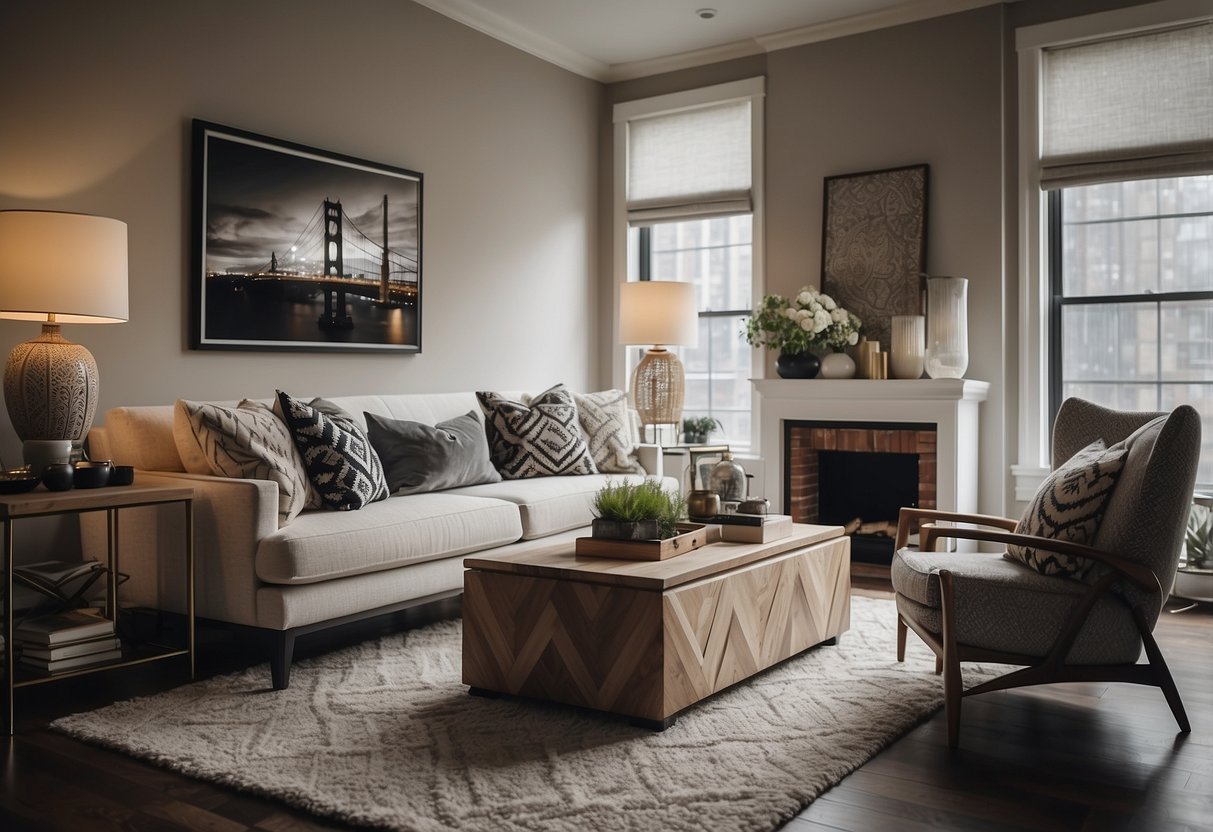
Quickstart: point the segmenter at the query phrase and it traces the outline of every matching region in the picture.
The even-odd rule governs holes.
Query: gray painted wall
[[[981,409],[981,466],[979,502],[982,512],[1005,513],[1007,455],[1004,398],[1007,394],[1005,358],[1013,347],[1005,322],[1007,289],[1003,252],[1003,10],[992,7],[789,49],[709,67],[610,85],[607,98],[613,103],[761,74],[766,74],[766,291],[790,295],[804,285],[820,285],[822,183],[825,176],[927,162],[931,165],[928,228],[928,272],[970,278],[970,363],[967,377],[991,381],[991,397]],[[601,132],[600,140],[609,148],[610,132]],[[772,355],[767,376],[774,376]]]
[[[70,210],[116,217],[129,223],[131,322],[121,326],[65,326],[64,335],[90,348],[101,373],[101,413],[115,405],[169,403],[179,396],[223,399],[271,396],[276,386],[305,395],[543,388],[560,380],[580,389],[597,382],[599,324],[596,306],[598,211],[598,127],[602,86],[534,58],[412,3],[395,0],[354,0],[337,4],[318,0],[211,0],[195,3],[130,0],[108,2],[15,0],[0,7],[4,85],[0,85],[0,207]],[[189,120],[196,117],[424,173],[424,353],[417,356],[199,352],[187,350],[189,255]],[[5,351],[38,333],[36,324],[0,320],[0,347]],[[0,416],[0,451],[10,464],[21,456],[6,413]]]

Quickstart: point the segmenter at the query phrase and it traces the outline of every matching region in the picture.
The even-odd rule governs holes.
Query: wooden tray
[[[709,528],[703,524],[689,523],[679,523],[676,528],[681,532],[674,537],[662,540],[652,540],[630,541],[602,538],[586,537],[577,538],[575,542],[575,551],[578,556],[585,556],[632,560],[661,561],[695,550],[709,542]]]

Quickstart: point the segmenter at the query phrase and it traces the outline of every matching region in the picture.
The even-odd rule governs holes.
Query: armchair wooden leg
[[[935,674],[938,675],[942,674],[943,670],[943,659],[941,655],[935,655]]]
[[[1168,667],[1156,641],[1145,625],[1144,621],[1140,619],[1140,612],[1134,611],[1139,619],[1138,623],[1146,653],[1151,666],[1155,673],[1157,682],[1163,693],[1175,719],[1182,733],[1190,733],[1191,727],[1179,693]]]
[[[951,572],[942,569],[939,573],[941,597],[943,653],[942,660],[948,743],[949,748],[954,749],[958,747],[959,732],[963,687],[956,640],[952,579]],[[937,656],[937,669],[941,661]]]
[[[897,621],[897,662],[904,662],[908,627],[899,613]]]

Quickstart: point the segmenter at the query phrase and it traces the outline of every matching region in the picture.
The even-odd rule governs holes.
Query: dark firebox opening
[[[846,525],[858,518],[864,523],[887,521],[891,530],[895,529],[900,507],[918,505],[919,454],[877,452],[819,451],[819,473],[818,522],[825,525]],[[890,565],[894,549],[894,538],[885,535],[853,533],[852,538],[852,561],[885,565]]]

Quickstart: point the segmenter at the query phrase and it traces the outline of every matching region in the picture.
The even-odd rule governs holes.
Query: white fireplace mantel
[[[775,511],[783,511],[784,501],[785,421],[809,421],[934,424],[936,431],[937,453],[937,502],[940,509],[976,513],[978,502],[978,407],[988,397],[989,382],[963,379],[879,380],[808,380],[768,379],[752,381],[758,396],[760,456],[765,460],[765,494]]]

